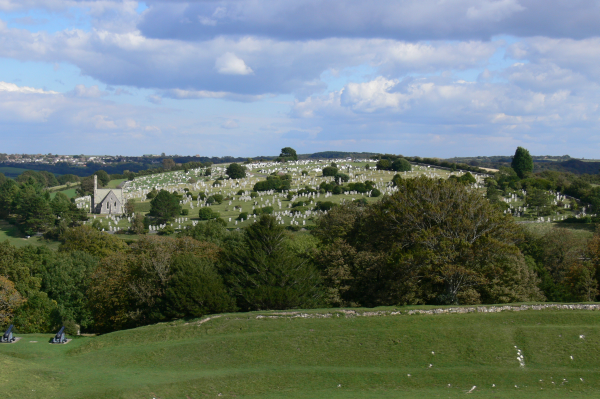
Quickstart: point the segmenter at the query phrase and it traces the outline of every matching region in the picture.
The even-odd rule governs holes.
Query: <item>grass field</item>
[[[49,345],[50,334],[25,335],[15,344],[0,344],[0,390],[6,398],[193,398],[217,397],[258,398],[459,398],[476,385],[470,396],[485,398],[579,398],[598,397],[600,390],[598,371],[600,364],[600,311],[550,310],[514,312],[370,317],[347,317],[331,309],[307,313],[334,312],[331,318],[257,318],[258,313],[229,314],[203,323],[177,321],[94,337],[76,338],[67,345]],[[517,348],[522,351],[525,366],[521,367],[517,358]]]
[[[53,198],[55,197],[57,192],[60,192],[64,194],[69,198],[75,198],[77,195],[76,188],[69,188],[71,189],[61,190],[50,193],[50,197]]]
[[[13,167],[7,167],[4,166],[0,167],[0,173],[2,173],[6,176],[15,179],[18,175],[30,169],[19,168]]]
[[[112,180],[104,187],[107,188],[116,188],[121,184],[128,180],[126,179],[115,179],[117,180]]]
[[[522,226],[531,231],[537,234],[542,235],[556,229],[563,229],[568,230],[572,233],[577,237],[583,239],[590,239],[592,238],[596,228],[596,224],[572,223],[523,223]]]
[[[56,241],[50,241],[46,240],[41,237],[34,236],[27,239],[25,237],[15,226],[10,224],[4,220],[0,220],[0,242],[3,242],[7,240],[13,245],[18,248],[23,247],[29,245],[46,245],[53,249],[58,249],[60,243]]]

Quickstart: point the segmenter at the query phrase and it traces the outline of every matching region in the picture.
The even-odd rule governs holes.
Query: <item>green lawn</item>
[[[126,181],[128,180],[126,179],[115,179],[117,180],[112,180],[104,187],[107,188],[116,188],[121,184]]]
[[[55,241],[50,241],[46,240],[41,237],[34,236],[27,239],[25,237],[15,226],[10,224],[4,220],[0,220],[0,242],[3,242],[7,240],[16,247],[23,247],[29,245],[46,245],[52,249],[58,249],[60,243]]]
[[[50,193],[50,197],[53,198],[55,197],[57,192],[60,192],[64,194],[68,197],[71,198],[75,198],[77,195],[76,188],[69,188],[71,189],[57,191]]]
[[[332,313],[329,318],[311,318],[257,319],[258,312],[225,315],[202,324],[179,321],[87,338],[77,338],[66,345],[49,345],[50,335],[23,335],[19,343],[0,345],[0,391],[8,398],[192,398],[218,397],[255,398],[461,398],[475,385],[472,396],[484,398],[572,398],[597,397],[600,393],[600,355],[600,312],[553,310],[515,312],[371,317],[347,317],[331,309],[309,313]],[[523,352],[525,367],[520,367],[515,346]]]

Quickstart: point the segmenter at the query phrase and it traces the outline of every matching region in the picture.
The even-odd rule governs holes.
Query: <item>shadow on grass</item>
[[[4,235],[5,236],[11,238],[24,238],[24,234],[14,225],[11,224],[6,221],[2,220],[0,220],[0,236]]]

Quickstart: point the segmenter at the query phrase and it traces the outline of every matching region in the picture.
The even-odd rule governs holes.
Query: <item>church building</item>
[[[99,214],[122,214],[123,212],[124,203],[123,190],[121,189],[97,189],[97,176],[94,174],[94,190],[92,200],[92,212]]]

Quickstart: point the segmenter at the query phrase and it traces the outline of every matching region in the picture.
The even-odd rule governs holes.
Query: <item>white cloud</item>
[[[40,94],[57,94],[57,92],[51,91],[46,91],[42,89],[38,89],[24,86],[17,86],[16,84],[5,82],[0,81],[0,92],[5,91],[3,92],[23,93],[27,93],[31,94],[35,93]]]
[[[227,52],[215,60],[215,68],[220,74],[231,75],[247,75],[253,73],[252,69],[246,65],[244,61],[231,52]]]

